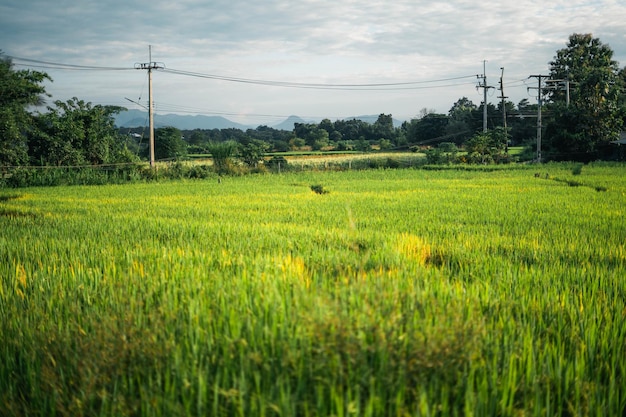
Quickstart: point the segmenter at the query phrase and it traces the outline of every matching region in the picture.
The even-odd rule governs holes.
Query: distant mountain
[[[292,115],[282,122],[276,125],[272,126],[274,129],[281,130],[291,131],[293,130],[296,123],[311,123],[311,121],[307,121],[297,116]]]
[[[183,130],[206,129],[224,129],[233,128],[243,130],[254,129],[258,126],[240,124],[219,116],[164,114],[155,114],[154,118],[155,128],[170,126]],[[116,126],[128,128],[148,126],[148,118],[148,112],[134,109],[121,112],[114,117]],[[278,124],[271,127],[275,129],[280,130],[293,131],[295,123],[319,123],[322,119],[314,119],[306,120],[298,116],[293,115]],[[372,124],[376,122],[379,116],[377,115],[364,115],[345,118],[342,120],[350,120],[355,119]],[[393,118],[393,123],[395,127],[401,126],[402,122]]]
[[[234,122],[220,116],[188,115],[166,114],[154,114],[154,123],[156,128],[170,126],[183,130],[204,129],[223,129],[234,128],[244,130],[257,127]],[[147,112],[139,110],[130,110],[119,113],[115,117],[115,124],[119,127],[129,127],[127,128],[147,126],[149,122]]]
[[[281,130],[286,130],[290,131],[293,130],[295,123],[320,123],[322,119],[320,118],[315,119],[305,120],[298,116],[294,115],[290,116],[284,121],[279,124],[272,126],[273,128]],[[347,121],[355,119],[362,121],[366,123],[373,124],[378,120],[379,115],[360,115],[362,116],[347,117],[343,119]],[[392,118],[394,127],[399,127],[402,125],[403,121]]]

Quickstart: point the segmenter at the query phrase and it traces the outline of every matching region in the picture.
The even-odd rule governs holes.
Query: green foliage
[[[256,139],[247,138],[246,140],[239,144],[237,152],[238,156],[248,167],[252,167],[256,168],[259,162],[263,160],[265,154],[269,149],[269,144],[263,141]]]
[[[323,185],[320,184],[310,185],[311,190],[317,194],[327,194],[330,192],[324,188]]]
[[[371,169],[396,169],[401,167],[401,163],[397,158],[387,157],[375,157],[371,158],[368,158],[367,162],[367,167]],[[355,168],[359,168],[358,167],[357,163],[355,167]]]
[[[46,73],[28,70],[14,71],[11,60],[3,56],[0,51],[0,166],[16,166],[28,163],[28,133],[33,130],[33,117],[28,111],[28,107],[43,104],[43,98],[46,94],[43,82],[51,79]]]
[[[620,85],[618,79],[619,68],[617,62],[612,59],[613,55],[611,48],[590,34],[572,34],[566,48],[558,50],[554,60],[551,64],[550,78],[557,80],[568,80],[568,84],[560,83],[561,87],[550,92],[550,98],[555,103],[551,108],[555,118],[547,128],[545,144],[549,157],[560,160],[569,160],[588,161],[605,157],[609,142],[618,138],[623,124],[623,116],[620,106]],[[567,87],[571,96],[569,106],[565,103]]]
[[[182,132],[178,129],[174,127],[164,127],[155,130],[155,160],[175,160],[184,159],[187,155],[187,146],[182,137]]]
[[[96,165],[118,162],[114,159],[118,156],[128,159],[124,154],[124,142],[115,128],[112,116],[124,108],[112,106],[92,105],[74,97],[66,102],[56,101],[54,108],[49,107],[48,112],[37,117],[37,129],[30,135],[29,142],[31,160],[35,164],[58,166]]]
[[[465,145],[467,153],[466,159],[468,163],[483,164],[487,164],[504,162],[508,162],[508,157],[505,152],[506,148],[507,135],[503,128],[497,128],[486,132],[482,132],[474,135]]]
[[[445,129],[445,134],[453,138],[456,144],[460,144],[470,139],[473,133],[479,128],[478,115],[478,108],[471,100],[466,97],[462,97],[453,104],[448,113],[449,121]]]
[[[392,114],[380,114],[375,122],[372,127],[373,135],[380,138],[381,149],[390,149],[393,145],[396,140],[397,136],[396,129],[394,128]]]
[[[389,150],[393,148],[393,145],[391,141],[387,139],[380,139],[379,143],[380,151]]]
[[[372,151],[370,142],[366,140],[362,137],[356,142],[355,146],[356,150],[363,152],[368,152]]]
[[[455,143],[451,142],[442,142],[435,148],[427,150],[426,153],[427,163],[436,165],[443,164],[450,164],[459,162],[458,157],[458,149]]]
[[[418,119],[413,119],[403,125],[403,128],[406,132],[406,138],[408,142],[413,144],[432,141],[446,136],[446,128],[448,125],[448,117],[445,115],[433,113],[429,113]]]
[[[283,171],[288,169],[289,165],[288,161],[285,157],[281,156],[273,156],[272,158],[267,161],[265,161],[265,165],[275,171]]]
[[[215,171],[220,174],[225,174],[232,173],[236,170],[232,159],[237,151],[237,143],[233,141],[227,141],[225,142],[212,142],[206,147],[212,157]]]

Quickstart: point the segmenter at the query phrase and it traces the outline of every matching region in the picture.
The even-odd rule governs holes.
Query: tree
[[[329,145],[329,135],[328,131],[324,129],[313,123],[295,123],[294,128],[294,132],[298,138],[304,139],[305,143],[309,146],[314,150],[319,150]]]
[[[509,129],[510,141],[514,144],[522,144],[531,142],[535,147],[532,152],[536,152],[536,141],[537,123],[536,119],[537,111],[537,104],[530,104],[527,98],[523,98],[517,105],[517,109],[510,113],[507,108],[507,124]]]
[[[466,144],[467,158],[468,162],[484,164],[498,162],[503,162],[507,161],[507,157],[505,153],[507,137],[507,135],[503,127],[498,128],[475,134]]]
[[[305,146],[306,144],[305,140],[301,138],[297,137],[292,137],[294,138],[290,139],[289,144],[291,150],[297,150]]]
[[[179,129],[169,126],[167,127],[160,128],[155,131],[155,157],[157,160],[170,159],[180,159],[187,156],[187,146],[182,137],[182,133]]]
[[[384,139],[390,142],[394,143],[397,136],[393,123],[392,115],[380,114],[377,119],[373,126],[374,133],[379,141]]]
[[[612,59],[613,55],[611,48],[590,34],[571,34],[566,48],[558,50],[551,64],[550,79],[566,87],[551,89],[548,93],[554,118],[546,130],[546,153],[551,152],[554,159],[565,159],[585,161],[601,158],[609,142],[618,138],[623,124],[620,106],[619,68],[617,62]],[[569,84],[570,103],[566,103],[566,89]]]
[[[113,115],[122,111],[123,107],[96,105],[74,98],[65,102],[55,101],[55,107],[48,107],[48,112],[37,116],[35,120],[37,128],[29,134],[29,151],[33,163],[39,163],[51,165],[70,165],[101,164],[114,162],[124,142],[114,124]]]
[[[206,138],[205,134],[202,130],[198,129],[194,129],[189,135],[188,144],[198,146],[203,144],[206,142]],[[187,137],[187,134],[184,135]]]
[[[470,138],[476,130],[476,125],[475,114],[479,108],[467,97],[462,97],[455,102],[448,112],[449,120],[445,132],[455,143],[459,144],[464,142]]]
[[[46,94],[43,82],[51,79],[46,73],[27,70],[14,71],[12,61],[8,58],[3,56],[0,50],[0,165],[9,166],[21,165],[28,163],[28,134],[34,126],[33,115],[26,110],[31,106],[43,105]]]
[[[430,113],[419,119],[413,119],[409,122],[403,125],[403,128],[406,132],[406,138],[409,143],[426,143],[445,138],[446,134],[446,128],[448,124],[448,117],[443,114]]]
[[[435,148],[429,149],[425,152],[428,164],[450,164],[458,162],[458,149],[455,143],[451,142],[442,142]]]
[[[243,142],[239,144],[238,153],[239,158],[249,167],[257,167],[259,161],[263,160],[265,154],[269,148],[269,144],[261,140],[249,138]]]

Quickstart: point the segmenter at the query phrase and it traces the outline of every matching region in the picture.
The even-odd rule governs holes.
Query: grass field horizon
[[[626,405],[626,164],[548,164],[540,166],[495,167],[491,170],[415,169],[288,173],[120,185],[31,188],[0,191],[0,415],[39,415],[160,416],[183,415],[296,416],[456,416],[623,415]]]

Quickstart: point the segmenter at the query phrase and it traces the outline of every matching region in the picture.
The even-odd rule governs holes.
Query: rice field
[[[588,164],[576,176],[571,164],[548,165],[486,170],[378,170],[331,172],[302,172],[125,185],[57,187],[0,191],[0,416],[620,416],[626,411],[626,165]],[[316,184],[328,192],[322,194],[311,191]]]

